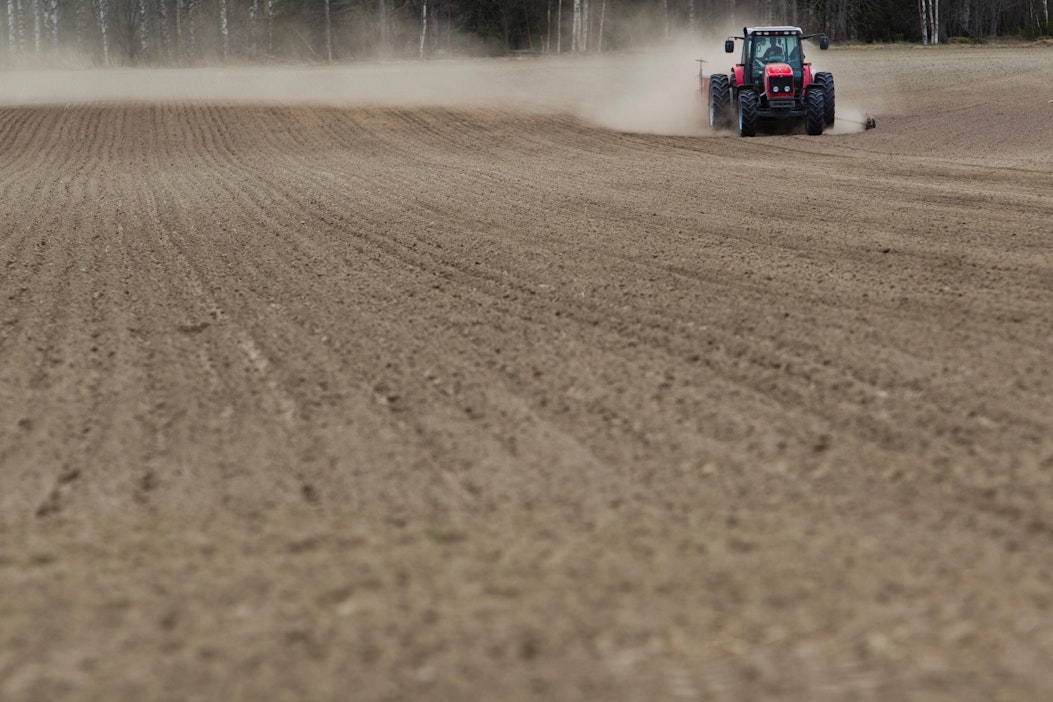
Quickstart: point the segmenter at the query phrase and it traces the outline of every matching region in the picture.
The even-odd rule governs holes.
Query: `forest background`
[[[194,65],[208,63],[335,61],[413,57],[425,58],[532,53],[604,52],[645,47],[670,36],[691,33],[715,37],[748,24],[789,24],[828,34],[833,41],[939,43],[949,41],[984,41],[994,37],[1014,36],[1032,39],[1053,34],[1049,16],[1049,0],[0,0],[0,66],[53,65]]]

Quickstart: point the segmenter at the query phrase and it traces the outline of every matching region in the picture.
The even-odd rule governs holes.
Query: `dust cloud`
[[[95,102],[183,101],[347,105],[379,105],[397,107],[511,107],[542,110],[587,110],[654,100],[674,84],[691,99],[697,66],[694,51],[660,51],[607,56],[531,57],[515,59],[462,59],[419,61],[367,62],[337,66],[183,68],[177,69],[62,69],[5,71],[0,105],[29,105]]]
[[[493,108],[524,111],[572,113],[598,125],[617,130],[675,134],[697,134],[701,128],[701,108],[697,101],[698,60],[706,48],[726,68],[720,39],[686,35],[667,38],[647,49],[603,54],[418,60],[377,60],[335,65],[232,66],[180,68],[91,68],[70,62],[65,66],[3,71],[0,86],[0,106],[130,102],[204,102],[346,106]]]
[[[52,69],[4,71],[0,95],[0,106],[129,102],[206,102],[232,104],[258,104],[472,109],[486,108],[528,113],[570,113],[598,126],[618,131],[685,136],[712,135],[705,121],[705,107],[699,89],[699,59],[704,73],[726,72],[735,59],[723,52],[723,38],[736,31],[729,27],[706,36],[686,35],[671,38],[646,50],[596,55],[538,56],[500,59],[486,58],[372,61],[338,65],[252,66],[197,68]],[[855,131],[855,125],[845,122],[836,131]]]
[[[681,42],[676,44],[611,60],[609,87],[606,92],[579,106],[581,116],[597,125],[618,131],[685,136],[698,136],[710,134],[699,89],[699,59],[705,73],[723,71],[733,62],[721,51],[717,54],[710,46],[703,50],[697,42]]]
[[[866,118],[872,114],[853,105],[845,104],[843,100],[837,103],[837,110],[836,119],[834,125],[827,129],[827,133],[836,135],[849,134],[865,131],[865,124]]]

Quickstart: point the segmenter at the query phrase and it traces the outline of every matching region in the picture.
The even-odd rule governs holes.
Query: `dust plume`
[[[455,59],[424,61],[379,61],[330,66],[262,66],[194,68],[57,69],[5,71],[0,105],[31,105],[97,102],[140,102],[177,101],[348,106],[502,108],[528,112],[570,112],[602,126],[620,130],[665,133],[696,133],[700,112],[696,97],[699,50],[680,45],[650,51],[598,56],[550,56],[502,59]]]
[[[232,104],[261,104],[470,109],[497,109],[523,113],[571,113],[592,124],[617,131],[686,136],[713,135],[706,123],[704,99],[700,92],[699,73],[726,72],[736,58],[723,52],[723,39],[737,30],[727,27],[706,36],[690,33],[674,36],[644,50],[588,55],[369,61],[335,65],[237,66],[182,68],[61,68],[5,71],[0,105],[27,105],[130,102],[206,102]],[[847,120],[835,128],[837,134],[863,129],[848,120],[862,121],[862,111],[849,109],[848,93],[838,107]]]
[[[94,102],[130,102],[176,101],[353,106],[376,105],[398,107],[474,107],[516,103],[528,99],[515,85],[518,72],[515,62],[479,59],[426,62],[406,61],[368,62],[335,66],[261,66],[158,69],[148,68],[18,71],[5,72],[5,84],[0,99],[5,104],[56,104]]]
[[[597,125],[618,131],[674,135],[697,136],[709,131],[703,119],[703,108],[698,99],[698,50],[677,47],[639,54],[617,60],[612,72],[617,73],[617,79],[611,81],[607,91],[580,105],[580,116]]]
[[[860,109],[852,104],[847,104],[843,101],[838,101],[836,119],[833,126],[827,129],[827,133],[837,135],[852,134],[865,131],[865,120],[873,113]]]
[[[702,36],[686,33],[667,40],[648,50],[608,59],[613,77],[605,94],[593,96],[592,100],[580,106],[580,116],[600,126],[620,131],[683,136],[712,135],[705,117],[705,105],[700,92],[699,73],[726,72],[735,59],[722,51],[725,33]]]

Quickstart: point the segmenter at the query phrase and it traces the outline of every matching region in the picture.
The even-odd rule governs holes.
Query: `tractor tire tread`
[[[709,124],[712,129],[727,129],[730,125],[732,116],[731,107],[731,95],[728,75],[714,74],[710,76],[709,107]]]
[[[825,126],[825,104],[823,91],[818,85],[808,90],[805,95],[806,103],[806,115],[805,119],[806,133],[811,136],[817,136],[822,134]]]
[[[739,93],[739,135],[743,137],[752,137],[756,135],[758,123],[758,118],[757,114],[758,104],[756,93],[751,90],[744,90]]]
[[[825,125],[830,126],[835,122],[836,100],[834,80],[832,74],[828,72],[817,72],[813,78],[813,82],[821,86],[823,90],[824,98],[824,121]]]

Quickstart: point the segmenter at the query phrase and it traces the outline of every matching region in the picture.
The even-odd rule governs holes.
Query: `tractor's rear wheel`
[[[825,121],[825,105],[823,91],[816,86],[808,90],[806,94],[806,131],[808,135],[817,136],[823,133]]]
[[[739,135],[743,137],[752,137],[756,135],[758,119],[757,112],[758,107],[757,102],[757,94],[750,90],[742,90],[739,94]]]
[[[833,125],[835,118],[835,104],[836,102],[834,80],[832,74],[828,72],[817,72],[813,78],[813,82],[821,86],[823,90],[824,98],[824,121],[827,126]]]
[[[725,129],[730,126],[731,118],[731,96],[728,76],[720,74],[712,74],[710,78],[709,105],[709,124],[712,129]]]

